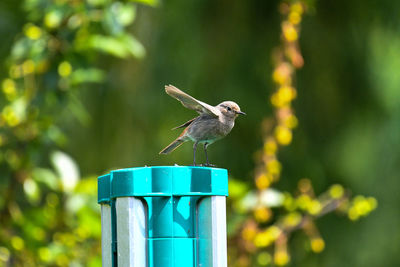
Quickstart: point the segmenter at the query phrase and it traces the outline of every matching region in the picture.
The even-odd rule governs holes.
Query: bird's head
[[[234,102],[230,101],[225,101],[221,103],[220,103],[217,107],[223,115],[224,115],[231,118],[236,118],[239,114],[246,115],[245,113],[241,111],[239,106]]]

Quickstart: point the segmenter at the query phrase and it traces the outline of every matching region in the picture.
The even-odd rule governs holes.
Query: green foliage
[[[0,265],[25,266],[67,266],[71,264],[78,266],[98,266],[100,262],[100,220],[96,197],[96,177],[81,177],[77,165],[69,155],[56,150],[66,144],[67,139],[61,128],[61,122],[72,114],[83,122],[87,120],[87,115],[80,102],[80,91],[94,83],[103,83],[107,77],[106,72],[99,67],[100,60],[108,55],[126,59],[130,57],[142,58],[145,54],[145,50],[138,40],[128,32],[128,28],[136,18],[136,5],[132,2],[103,0],[73,1],[26,0],[24,4],[27,20],[21,33],[17,37],[12,47],[7,63],[9,74],[2,80],[2,88],[0,124],[0,167],[2,174],[0,193],[3,197],[0,202]]]
[[[325,242],[320,233],[316,224],[316,219],[334,211],[347,214],[349,219],[354,221],[367,215],[377,207],[377,200],[373,197],[356,196],[352,199],[349,193],[342,186],[337,184],[330,187],[328,191],[316,196],[310,179],[299,179],[298,188],[294,194],[287,192],[282,192],[271,187],[271,184],[278,182],[284,165],[279,161],[278,151],[292,142],[293,130],[299,125],[292,102],[297,96],[296,84],[294,83],[295,71],[303,67],[304,61],[299,48],[300,26],[303,19],[303,15],[309,8],[304,0],[282,1],[280,9],[283,16],[280,46],[273,50],[274,69],[271,75],[277,90],[270,96],[270,101],[275,110],[275,116],[265,120],[270,122],[265,131],[264,144],[255,173],[255,182],[258,192],[250,192],[243,198],[239,197],[233,206],[233,210],[244,214],[242,229],[231,235],[231,239],[239,239],[243,244],[237,248],[232,248],[230,264],[238,267],[252,265],[269,266],[274,265],[285,266],[291,263],[291,253],[288,247],[294,232],[301,230],[309,237],[309,244],[308,249],[315,253],[321,253],[325,247]],[[234,191],[239,191],[236,184]]]

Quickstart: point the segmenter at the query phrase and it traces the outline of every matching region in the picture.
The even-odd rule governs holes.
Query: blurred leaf
[[[17,61],[23,58],[25,58],[28,53],[28,52],[30,45],[30,40],[26,38],[22,38],[18,40],[17,40],[15,44],[13,46],[11,52],[11,57],[15,60]]]
[[[24,191],[29,201],[33,204],[37,204],[40,199],[40,194],[41,196],[40,189],[37,184],[34,180],[29,178],[25,180],[23,185]]]
[[[5,262],[9,261],[10,256],[10,252],[8,248],[1,246],[0,249],[0,262]]]
[[[128,56],[132,56],[140,58],[145,55],[145,50],[143,46],[133,36],[129,35],[122,35],[118,37],[114,37],[102,35],[92,35],[89,39],[87,46],[94,49],[113,55],[118,57],[125,58]]]
[[[144,4],[155,7],[156,6],[159,4],[159,0],[130,0],[128,1],[139,3]]]
[[[0,186],[0,193],[6,193],[6,198],[0,198],[0,214],[5,215],[0,222],[0,266],[97,266],[101,263],[99,239],[101,235],[101,229],[99,207],[96,200],[97,180],[94,176],[81,181],[78,166],[69,155],[60,151],[48,152],[66,144],[66,136],[63,131],[68,125],[71,118],[77,119],[83,124],[88,123],[91,118],[81,100],[88,90],[78,90],[91,86],[87,83],[104,83],[107,73],[98,67],[109,70],[108,58],[101,55],[98,51],[121,58],[142,57],[145,53],[143,46],[130,33],[127,28],[136,18],[136,5],[131,2],[119,0],[86,0],[82,1],[48,0],[1,1],[1,18],[0,29],[10,33],[4,41],[3,62],[7,62],[2,84],[0,124],[0,166],[5,180]],[[4,60],[8,44],[15,38],[8,60]],[[46,166],[49,159],[54,169],[39,167]],[[22,4],[25,12],[18,11]],[[14,33],[22,27],[19,34]],[[41,207],[36,206],[43,202]]]
[[[128,54],[126,47],[117,39],[113,37],[101,35],[94,35],[90,37],[87,45],[91,48],[122,58],[126,57]]]
[[[62,22],[63,17],[63,13],[61,9],[60,8],[56,8],[46,13],[44,19],[44,23],[48,28],[53,29],[57,28],[59,27],[61,22]]]
[[[374,92],[385,108],[389,111],[400,111],[400,92],[399,88],[400,84],[400,77],[399,73],[400,65],[400,38],[396,32],[388,30],[383,26],[380,27],[377,27],[371,31],[370,40],[370,56],[366,58],[370,61],[369,68],[371,73],[370,77],[370,81],[373,85]]]
[[[60,146],[65,144],[67,141],[67,139],[63,132],[55,125],[51,125],[48,129],[47,131],[47,135],[49,138],[51,140]]]
[[[247,193],[237,204],[236,208],[240,211],[244,212],[245,211],[253,210],[256,206],[258,203],[258,199],[257,195],[254,191],[250,191],[252,192]]]
[[[105,27],[111,34],[115,35],[120,34],[124,31],[124,27],[132,23],[135,17],[136,13],[136,7],[131,4],[124,4],[120,2],[114,2],[110,7],[105,10],[104,18],[103,23]]]
[[[229,196],[232,198],[240,198],[246,194],[246,193],[249,189],[247,185],[247,184],[242,181],[230,177],[229,182]]]
[[[105,5],[105,4],[110,2],[110,0],[87,0],[87,2],[91,5],[96,6],[100,6]]]
[[[81,180],[80,181],[76,187],[75,190],[75,192],[89,195],[96,196],[97,196],[97,178],[96,176],[92,176]]]
[[[113,10],[116,15],[118,20],[121,25],[126,26],[130,25],[134,20],[136,16],[136,8],[134,5],[126,4],[121,4],[121,2],[118,6],[118,8],[115,8],[116,10]],[[113,4],[113,9],[114,9],[114,5]]]
[[[102,260],[100,256],[95,256],[97,257],[92,257],[94,258],[90,259],[88,266],[89,267],[94,267],[101,266],[102,262]]]
[[[275,189],[269,188],[267,189],[262,191],[260,197],[261,203],[266,206],[269,207],[277,207],[282,206],[284,199],[284,194],[277,190]]]
[[[82,208],[86,205],[87,199],[83,194],[73,194],[75,195],[71,195],[67,200],[66,204],[66,208],[70,213],[75,214]]]
[[[57,173],[61,180],[63,186],[63,190],[67,192],[71,192],[75,187],[78,182],[79,178],[79,170],[77,165],[73,159],[67,154],[63,152],[59,151],[55,151],[51,153],[50,159]]]
[[[59,181],[57,177],[52,170],[43,168],[35,168],[32,173],[32,176],[35,181],[40,182],[45,184],[51,189],[55,191],[58,190],[59,186]]]
[[[91,209],[87,206],[84,204],[78,212],[77,210],[79,222],[82,228],[86,230],[86,232],[90,233],[90,235],[95,236],[101,236],[101,224],[98,223],[99,217],[99,208],[96,210]],[[87,202],[87,200],[84,201]]]
[[[34,60],[36,60],[41,59],[41,58],[46,51],[47,41],[47,36],[45,36],[37,40],[31,42],[31,45],[29,53],[30,57]]]
[[[134,36],[130,35],[124,35],[122,36],[121,37],[121,42],[122,40],[125,44],[125,45],[132,56],[139,58],[143,58],[145,56],[146,52],[144,47],[143,46]]]
[[[71,94],[70,102],[68,104],[68,108],[74,116],[75,118],[79,120],[79,122],[83,124],[83,125],[87,125],[89,122],[91,118],[89,113],[88,113],[86,109],[82,104],[79,99],[75,94]]]
[[[99,83],[104,81],[105,76],[105,72],[102,70],[94,68],[90,68],[86,69],[77,69],[72,73],[71,77],[71,81],[72,85],[77,85],[83,83]]]

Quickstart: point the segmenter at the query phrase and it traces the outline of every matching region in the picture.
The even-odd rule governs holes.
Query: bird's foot
[[[205,167],[218,167],[216,165],[208,163],[203,163],[205,164],[201,164],[200,166]]]

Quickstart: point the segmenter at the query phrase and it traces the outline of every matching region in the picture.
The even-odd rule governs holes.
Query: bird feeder
[[[228,193],[228,181],[227,170],[218,168],[182,166],[157,166],[122,169],[113,171],[98,178],[98,202],[101,206],[102,248],[102,266],[117,267],[182,267],[227,267],[226,220],[226,197]]]

